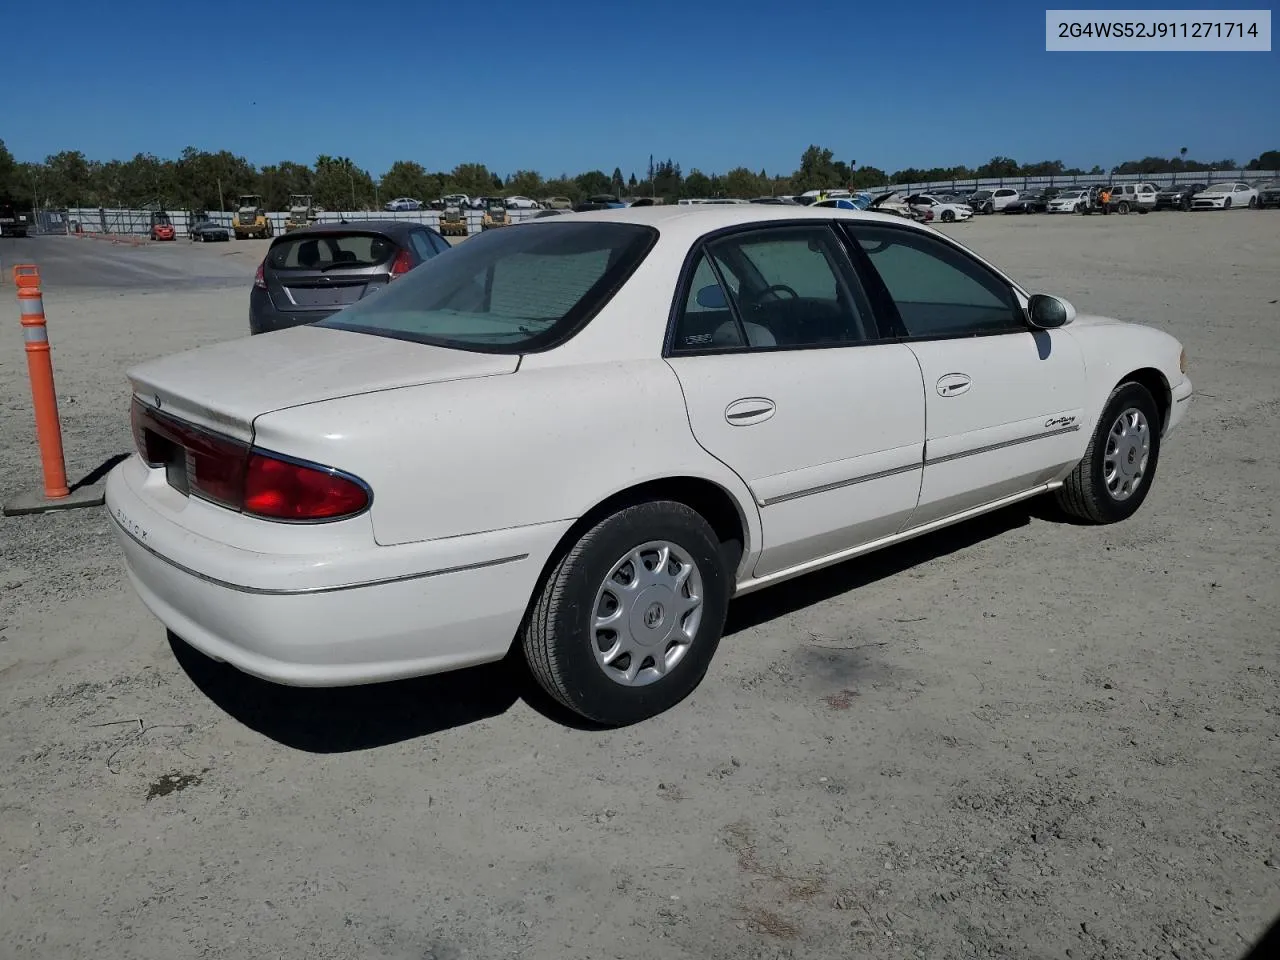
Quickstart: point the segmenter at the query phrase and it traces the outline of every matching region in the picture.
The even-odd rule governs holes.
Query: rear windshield
[[[368,233],[326,234],[320,235],[306,235],[283,239],[271,247],[267,257],[269,268],[278,271],[294,271],[323,270],[335,267],[354,268],[376,267],[386,263],[397,252],[397,246],[388,238]]]
[[[532,222],[474,236],[446,254],[427,261],[374,298],[364,299],[315,325],[481,352],[519,353],[546,349],[568,338],[596,313],[642,261],[657,238],[656,230],[642,225],[610,223],[567,223],[560,219]]]

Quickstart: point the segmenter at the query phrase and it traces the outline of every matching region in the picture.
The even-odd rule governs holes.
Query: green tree
[[[1263,152],[1256,158],[1252,160],[1246,165],[1246,169],[1251,170],[1280,170],[1280,150],[1268,150]]]
[[[712,197],[712,186],[711,179],[699,169],[695,168],[684,178],[682,189],[684,197],[688,199],[706,199]]]
[[[260,174],[260,184],[259,191],[264,197],[264,202],[269,209],[282,210],[288,207],[289,197],[294,194],[313,194],[314,174],[310,166],[292,161],[282,161],[277,164],[263,168]]]
[[[592,170],[578,175],[575,179],[582,197],[609,193],[611,186],[611,178],[602,171],[598,170]]]
[[[509,195],[536,198],[545,195],[546,186],[541,176],[537,171],[527,170],[518,170],[507,178],[506,189]]]
[[[0,198],[8,202],[15,202],[20,195],[21,189],[18,178],[19,174],[18,165],[2,139],[0,141]]]
[[[97,204],[105,202],[98,194],[94,178],[102,165],[88,161],[81,151],[63,151],[46,158],[44,164],[47,184],[43,192],[50,198],[55,206],[68,206],[81,204]]]
[[[873,166],[864,166],[853,171],[851,186],[856,189],[862,189],[878,187],[887,185],[891,179],[885,171]]]
[[[226,150],[211,154],[188,145],[174,166],[178,204],[192,209],[225,210],[233,209],[238,195],[257,192],[260,188],[258,171],[245,159]]]
[[[725,192],[728,197],[746,199],[756,197],[769,192],[768,184],[763,178],[744,167],[736,167],[725,174],[723,179]]]
[[[615,167],[611,179],[611,192],[618,196],[622,196],[626,190],[626,185],[623,176],[619,167]]]
[[[466,194],[473,197],[487,195],[494,191],[494,176],[483,163],[463,163],[454,168],[447,178],[447,191]],[[499,181],[497,189],[501,189],[501,181]]]
[[[562,173],[559,177],[551,179],[545,182],[543,187],[545,197],[564,197],[575,203],[583,199],[584,194],[579,184],[573,179]]]
[[[996,156],[978,168],[975,172],[978,178],[992,178],[1015,177],[1020,175],[1020,167],[1016,160],[1002,156]]]
[[[802,154],[799,168],[791,178],[794,188],[799,192],[822,189],[827,189],[844,186],[852,176],[847,164],[836,164],[832,150],[811,144]]]
[[[683,178],[680,165],[668,159],[657,164],[654,168],[651,190],[653,196],[674,200],[680,196]]]
[[[321,155],[316,160],[313,193],[316,202],[330,210],[349,211],[368,210],[374,201],[374,183],[369,173],[355,165],[350,158]]]
[[[438,195],[435,191],[437,184],[421,164],[414,161],[397,161],[382,175],[379,186],[382,201],[387,201],[400,197],[408,197],[424,201],[435,199]]]

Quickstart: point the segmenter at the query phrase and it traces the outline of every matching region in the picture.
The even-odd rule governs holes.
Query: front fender
[[[1150,326],[1097,317],[1083,316],[1065,329],[1080,346],[1086,369],[1085,424],[1096,424],[1108,399],[1115,387],[1137,371],[1154,370],[1159,374],[1163,384],[1164,395],[1155,398],[1166,410],[1172,405],[1174,391],[1187,380],[1181,369],[1182,343],[1170,334]]]

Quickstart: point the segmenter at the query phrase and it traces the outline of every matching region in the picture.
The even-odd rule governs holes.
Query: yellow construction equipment
[[[261,197],[257,195],[243,195],[238,199],[236,212],[233,219],[232,227],[237,239],[260,238],[271,238],[275,232],[263,206]]]

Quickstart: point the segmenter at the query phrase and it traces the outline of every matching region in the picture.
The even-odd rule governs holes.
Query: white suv
[[[994,190],[980,190],[969,196],[967,202],[976,212],[989,214],[1000,211],[1019,197],[1019,192],[1011,188],[998,188]]]
[[[1155,209],[1158,192],[1158,188],[1150,183],[1139,183],[1116,184],[1111,187],[1110,207],[1117,213],[1128,214],[1132,209],[1144,214]]]

